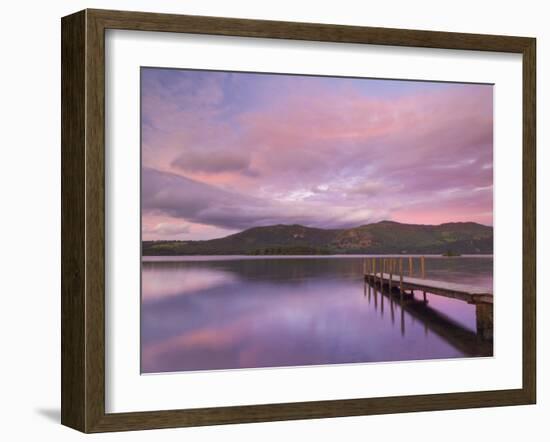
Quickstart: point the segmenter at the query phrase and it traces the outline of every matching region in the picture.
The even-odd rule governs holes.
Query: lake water
[[[476,307],[465,302],[428,294],[428,303],[399,303],[399,297],[383,294],[365,285],[363,279],[363,257],[194,257],[144,257],[142,265],[141,368],[143,373],[353,363],[492,356],[492,344],[476,334]],[[426,278],[492,288],[493,257],[462,257],[456,258],[426,257]],[[422,300],[422,293],[415,293],[415,299]]]

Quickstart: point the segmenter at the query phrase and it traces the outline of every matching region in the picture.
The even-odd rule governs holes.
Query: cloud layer
[[[492,189],[493,107],[492,86],[436,83],[155,69],[147,68],[142,73],[143,239],[202,239],[219,236],[254,226],[281,223],[297,223],[321,227],[343,227],[386,219],[415,223],[436,223],[468,220],[492,225]]]

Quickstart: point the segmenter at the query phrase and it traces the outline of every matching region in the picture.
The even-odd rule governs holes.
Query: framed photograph
[[[87,10],[62,18],[62,423],[83,433],[529,404],[536,399],[535,302],[535,184],[536,46],[534,38],[98,10]]]

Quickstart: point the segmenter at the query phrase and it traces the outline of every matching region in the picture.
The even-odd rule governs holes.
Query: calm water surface
[[[400,304],[399,297],[383,294],[363,283],[363,257],[144,257],[142,269],[142,304],[141,321],[142,373],[178,371],[246,368],[451,358],[492,355],[492,343],[482,342],[476,334],[476,308],[468,303],[428,294],[428,304],[416,303]],[[492,289],[493,257],[473,257],[445,258],[426,258],[427,278],[466,283]],[[415,293],[415,298],[422,300],[422,293]]]

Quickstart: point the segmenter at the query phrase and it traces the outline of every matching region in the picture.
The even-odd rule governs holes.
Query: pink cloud
[[[261,87],[247,76],[248,100],[243,104],[228,85],[228,76],[211,74],[201,76],[201,88],[191,81],[179,81],[170,95],[158,84],[145,93],[144,109],[143,166],[181,176],[233,194],[237,200],[265,200],[278,207],[281,213],[280,222],[300,218],[309,210],[333,211],[337,216],[325,219],[326,227],[337,227],[352,220],[360,225],[383,217],[405,222],[433,223],[464,220],[492,224],[492,196],[476,190],[492,186],[492,146],[493,140],[492,87],[485,85],[413,85],[400,94],[365,94],[360,87],[370,80],[356,80],[341,88],[336,78],[332,87],[301,77],[279,77],[262,81]],[[209,224],[207,217],[191,219],[172,213],[180,222]],[[230,86],[238,85],[239,74],[232,74]],[[228,216],[226,228],[236,228]],[[224,219],[216,219],[217,227],[223,227]],[[263,212],[256,221],[265,220]],[[251,210],[250,206],[244,205],[242,210]],[[275,221],[271,215],[264,221]],[[235,213],[241,220],[243,213]],[[250,223],[254,224],[252,210]]]

